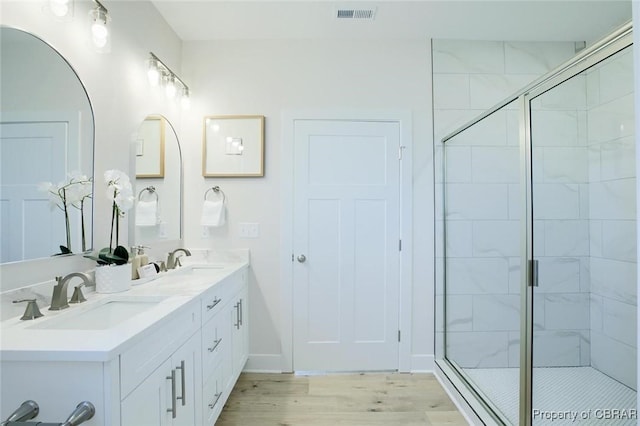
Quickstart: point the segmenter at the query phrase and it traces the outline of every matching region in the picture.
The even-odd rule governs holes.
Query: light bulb
[[[150,60],[149,64],[148,75],[148,79],[151,86],[158,86],[160,82],[160,72],[157,65],[157,61],[153,60]]]
[[[107,44],[109,32],[107,26],[107,19],[108,19],[106,10],[99,8],[97,8],[91,11],[91,15],[93,20],[91,27],[92,38],[94,43],[98,48],[102,48]]]
[[[182,108],[186,110],[190,108],[190,99],[189,92],[187,88],[184,88],[182,92],[181,100],[181,104]]]
[[[65,16],[69,13],[70,8],[69,7],[69,0],[50,0],[49,5],[51,12],[56,16],[61,18]]]
[[[166,82],[165,91],[167,98],[172,99],[175,97],[177,91],[175,83],[175,79],[172,75],[168,77]]]

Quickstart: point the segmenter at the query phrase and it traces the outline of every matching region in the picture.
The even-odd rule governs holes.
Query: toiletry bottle
[[[138,267],[141,267],[142,253],[141,255],[142,250],[142,246],[132,246],[131,251],[134,256],[133,257],[131,263],[131,276],[132,280],[139,279]]]

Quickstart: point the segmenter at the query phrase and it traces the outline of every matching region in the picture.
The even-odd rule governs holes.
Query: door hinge
[[[292,253],[291,257],[291,261],[294,262],[294,254]]]
[[[398,342],[401,342],[401,332],[402,331],[398,330]]]
[[[400,238],[399,243],[399,251],[402,251],[402,241]]]

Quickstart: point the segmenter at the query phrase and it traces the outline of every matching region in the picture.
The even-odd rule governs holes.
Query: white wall
[[[281,227],[291,225],[282,221],[280,184],[291,177],[281,174],[282,113],[312,110],[362,113],[368,111],[412,111],[414,210],[413,332],[412,341],[413,369],[430,368],[433,351],[433,264],[433,194],[431,108],[429,42],[425,40],[361,42],[293,40],[285,41],[249,40],[245,41],[189,42],[184,43],[183,64],[184,77],[193,88],[192,108],[182,121],[186,192],[185,242],[187,246],[212,248],[247,247],[251,250],[253,274],[250,281],[251,319],[250,369],[278,369],[281,365],[281,312],[289,307],[281,306],[281,277],[279,267],[283,258],[292,254],[284,251],[280,241]],[[266,116],[266,165],[264,178],[202,178],[201,172],[203,116],[227,114],[257,114]],[[202,239],[199,225],[203,194],[213,185],[219,185],[226,195],[228,203],[228,225],[211,233],[211,239]],[[256,239],[239,239],[237,226],[241,221],[260,224],[260,237]]]
[[[634,88],[635,108],[635,123],[640,123],[640,72],[637,71],[640,70],[640,31],[635,30],[634,33],[634,44],[633,48],[634,54],[634,68],[635,84]],[[640,169],[640,132],[636,131],[635,139],[636,177]],[[640,1],[634,0],[632,3],[633,24],[636,25],[640,22]],[[640,222],[640,188],[636,179],[636,223]],[[640,232],[636,228],[636,247],[640,246]],[[640,315],[636,315],[637,329],[640,333]],[[640,259],[637,251],[636,256],[636,268],[640,267]],[[640,366],[640,352],[637,352],[637,367]],[[637,288],[636,295],[640,293],[640,281],[637,281]],[[640,276],[640,271],[636,270],[636,281]],[[636,342],[640,341],[640,334],[637,335]],[[637,406],[640,406],[640,393],[638,399]],[[640,374],[640,368],[637,368],[637,374]],[[636,382],[640,384],[640,377]]]
[[[179,106],[168,102],[148,86],[146,74],[146,60],[151,50],[176,72],[180,71],[181,41],[149,2],[103,2],[111,17],[111,41],[110,52],[98,53],[90,43],[88,12],[95,3],[81,0],[75,2],[75,12],[72,20],[60,22],[42,11],[43,2],[1,1],[0,24],[17,28],[32,33],[46,41],[66,58],[84,83],[94,110],[95,120],[95,166],[96,188],[94,202],[94,247],[100,248],[108,245],[110,210],[102,176],[105,170],[116,168],[130,172],[130,146],[132,135],[146,116],[150,114],[162,114],[175,124],[180,122]],[[75,258],[62,261],[58,259],[3,265],[0,269],[2,290],[53,279],[57,275],[93,266],[86,259]],[[121,241],[128,242],[126,220],[121,227]]]

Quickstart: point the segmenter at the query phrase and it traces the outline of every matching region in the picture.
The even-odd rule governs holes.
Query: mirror
[[[92,184],[85,182],[93,177],[94,122],[91,104],[84,86],[71,66],[58,52],[42,40],[29,33],[9,27],[0,27],[0,122],[0,259],[2,263],[36,259],[66,252],[59,247],[64,245],[70,252],[78,253],[92,248]],[[82,188],[75,183],[64,190],[68,200],[66,215],[60,198],[49,192],[79,179],[85,180]],[[75,190],[85,191],[83,202],[70,202]],[[49,201],[57,201],[57,208]],[[53,186],[42,186],[47,182]]]
[[[136,196],[135,213],[135,240],[132,245],[150,246],[159,241],[181,239],[182,233],[182,161],[180,144],[174,128],[166,118],[160,115],[151,115],[146,117],[138,129],[135,144],[135,161],[136,167],[135,192]]]

